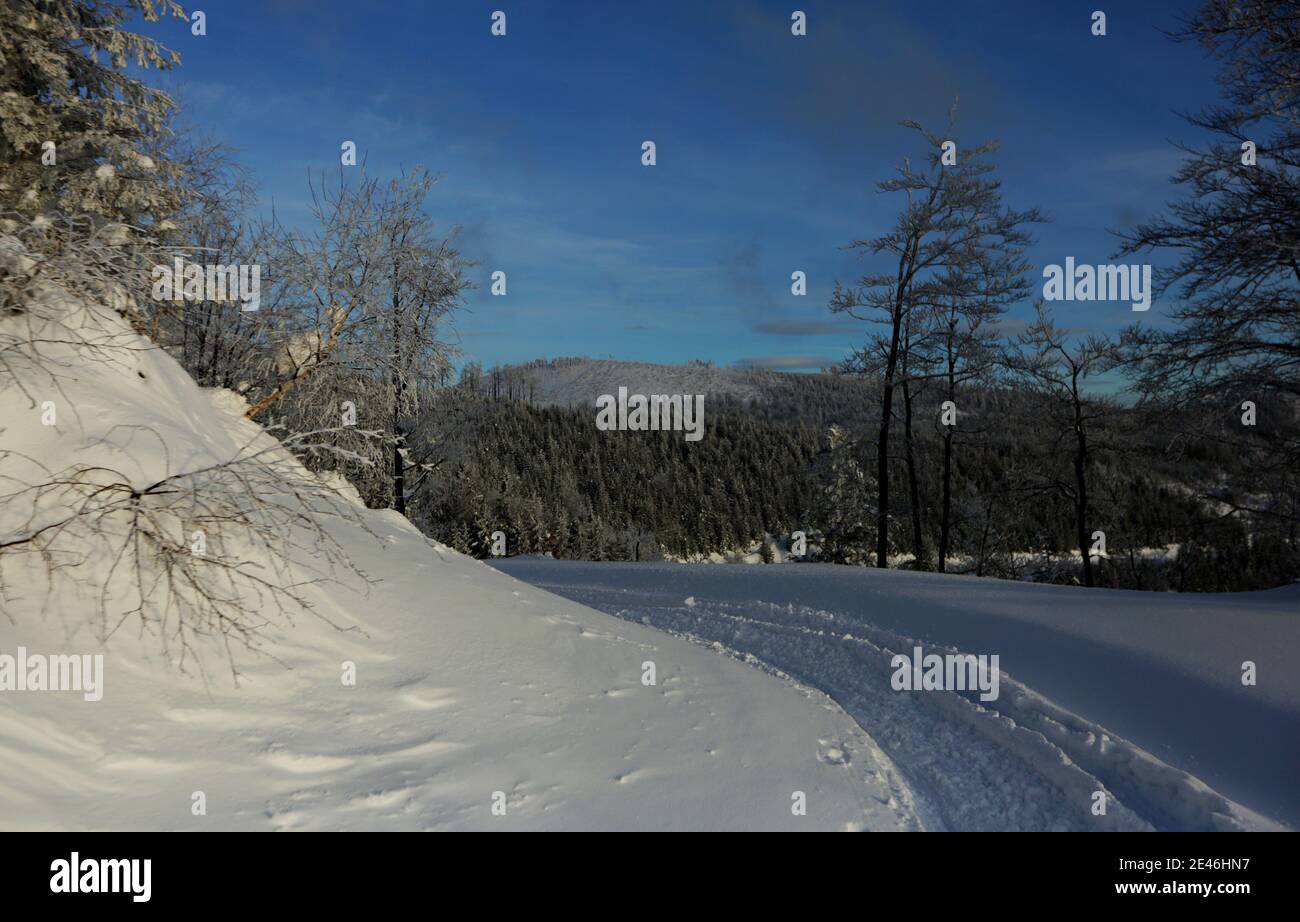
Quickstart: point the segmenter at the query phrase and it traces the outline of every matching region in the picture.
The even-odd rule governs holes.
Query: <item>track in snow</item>
[[[924,802],[918,806],[928,828],[958,830],[1099,830],[1268,828],[1272,822],[1221,797],[1194,778],[1155,759],[1101,727],[1054,705],[1004,674],[999,700],[981,705],[976,694],[942,692],[898,693],[890,685],[892,653],[909,652],[917,640],[864,622],[863,617],[805,606],[735,599],[734,587],[718,589],[730,599],[682,597],[680,592],[628,585],[627,573],[646,565],[596,564],[519,558],[493,562],[502,570],[555,593],[613,615],[677,634],[829,694],[880,745]],[[690,567],[693,587],[714,572],[735,578],[735,567]],[[1096,791],[1106,791],[1107,814],[1097,817],[1092,810]],[[751,581],[751,593],[761,593],[766,580]],[[925,642],[926,652],[944,652],[932,642]],[[655,571],[678,565],[656,564]]]

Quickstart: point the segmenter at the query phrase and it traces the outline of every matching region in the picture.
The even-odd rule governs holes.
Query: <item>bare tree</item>
[[[40,567],[51,584],[63,579],[98,587],[98,634],[105,641],[133,618],[142,632],[153,635],[178,668],[185,670],[200,638],[216,638],[224,648],[236,681],[235,645],[273,656],[259,645],[259,634],[277,618],[290,623],[297,612],[311,612],[336,628],[344,629],[314,609],[307,587],[326,582],[366,582],[328,528],[334,518],[365,529],[356,509],[301,467],[289,453],[304,437],[296,436],[270,447],[249,447],[231,460],[141,483],[129,472],[140,467],[126,450],[121,468],[77,463],[28,481],[0,473],[0,503],[31,510],[24,523],[0,536],[0,597],[4,597],[7,576]],[[149,433],[162,444],[161,434],[136,425],[129,434],[110,428],[102,440],[130,443]],[[37,462],[17,451],[0,450],[0,470],[12,469],[14,461]]]
[[[986,235],[958,253],[944,275],[941,301],[932,316],[937,326],[938,362],[946,401],[950,402],[954,415],[960,389],[973,382],[987,381],[999,358],[997,322],[1009,305],[1029,295],[1033,284],[1024,276],[1030,266],[1022,255],[1031,238],[1021,225],[1045,220],[1037,210],[1018,212],[1009,209],[1000,212],[986,228]],[[945,424],[941,413],[942,452],[941,505],[938,551],[938,571],[945,571],[952,531],[952,476],[958,425],[955,419]]]
[[[1188,157],[1172,180],[1188,189],[1189,197],[1170,206],[1169,216],[1153,220],[1124,235],[1123,254],[1166,248],[1180,253],[1179,261],[1158,275],[1159,291],[1177,288],[1182,300],[1173,315],[1178,325],[1168,330],[1134,328],[1129,341],[1142,346],[1139,383],[1147,393],[1195,396],[1227,390],[1234,396],[1279,391],[1300,397],[1300,9],[1261,0],[1210,0],[1176,38],[1198,42],[1223,65],[1218,79],[1229,103],[1186,116],[1191,125],[1214,134],[1219,140],[1204,147],[1181,146]],[[1242,148],[1253,144],[1255,158]]]
[[[926,274],[942,266],[954,236],[960,232],[964,219],[952,198],[952,175],[940,161],[940,139],[925,132],[918,124],[909,121],[905,125],[923,134],[931,146],[927,168],[917,172],[906,158],[899,177],[878,183],[880,192],[901,192],[905,197],[904,208],[891,232],[880,237],[853,241],[849,248],[874,255],[888,254],[898,260],[895,273],[863,276],[855,285],[837,285],[831,303],[831,311],[882,324],[887,331],[873,335],[860,354],[862,367],[878,367],[881,379],[880,414],[876,446],[877,455],[876,566],[888,566],[890,494],[890,438],[895,398],[910,315],[927,297]]]
[[[941,137],[910,121],[902,123],[922,135],[927,149],[924,168],[916,170],[906,158],[899,176],[877,184],[880,192],[904,194],[905,204],[892,231],[880,237],[855,241],[849,247],[873,256],[888,255],[897,261],[895,272],[863,276],[853,285],[837,285],[830,309],[884,326],[848,363],[860,370],[868,370],[881,378],[879,422],[876,444],[877,507],[876,566],[887,567],[890,505],[890,439],[896,390],[901,390],[904,400],[905,450],[908,462],[914,552],[921,563],[923,547],[912,428],[914,392],[924,380],[933,377],[943,325],[934,322],[946,305],[951,306],[956,272],[971,264],[971,256],[1007,237],[1021,224],[1042,219],[1036,212],[1016,212],[1001,208],[999,184],[987,175],[995,168],[983,159],[998,148],[994,141],[971,148],[957,148],[955,164],[945,165],[943,147],[953,136]],[[956,107],[949,115],[950,132]]]
[[[336,185],[310,180],[312,229],[304,233],[286,229],[273,216],[263,232],[272,294],[270,307],[276,318],[262,373],[264,381],[245,415],[256,419],[327,367],[346,367],[349,347],[360,337],[362,327],[374,321],[381,293],[382,276],[388,268],[382,222],[382,187],[377,179],[365,178],[350,186],[341,171]],[[331,408],[330,418],[337,418],[337,406]]]
[[[1171,325],[1134,325],[1123,337],[1138,392],[1152,407],[1184,421],[1184,439],[1220,441],[1242,460],[1234,484],[1215,485],[1215,500],[1259,521],[1275,519],[1295,533],[1300,464],[1300,8],[1271,0],[1207,0],[1172,38],[1197,44],[1221,65],[1218,78],[1225,102],[1185,116],[1192,126],[1210,133],[1214,140],[1201,146],[1180,145],[1187,158],[1172,179],[1188,194],[1169,206],[1168,214],[1121,235],[1123,254],[1165,250],[1177,255],[1175,263],[1157,273],[1157,292],[1178,294]],[[1243,400],[1258,405],[1260,426],[1249,429],[1238,424]]]
[[[392,508],[405,515],[408,500],[422,485],[433,465],[430,457],[414,455],[408,429],[433,386],[447,383],[454,347],[442,337],[442,323],[460,303],[463,291],[471,285],[463,272],[467,264],[454,246],[455,231],[440,238],[425,208],[426,198],[437,178],[423,170],[418,170],[390,184],[383,230],[387,248],[388,272],[384,279],[388,303],[370,330],[374,335],[370,360],[377,371],[388,418],[388,431],[391,441],[390,470]],[[418,479],[408,484],[407,474],[415,470]]]
[[[1047,489],[1068,498],[1073,508],[1076,539],[1081,556],[1084,585],[1091,587],[1095,584],[1090,556],[1088,474],[1093,458],[1093,428],[1116,411],[1110,401],[1098,394],[1087,394],[1087,381],[1115,368],[1120,359],[1116,345],[1103,337],[1091,336],[1080,339],[1054,324],[1042,301],[1036,305],[1036,319],[1015,341],[1003,360],[1013,382],[1041,399],[1044,443],[1050,456],[1064,450],[1070,456],[1071,479],[1059,478],[1049,460],[1045,474]]]
[[[174,127],[157,140],[161,155],[178,169],[179,207],[168,220],[169,228],[162,240],[184,261],[223,265],[258,265],[263,251],[262,226],[256,219],[257,197],[250,172],[237,161],[232,150],[222,143],[196,131]],[[155,302],[149,306],[148,337],[172,353],[200,385],[244,391],[253,383],[258,356],[266,352],[269,311],[243,311],[229,302],[207,301],[207,291],[202,297],[184,302]]]
[[[233,386],[256,397],[248,415],[259,415],[341,360],[340,343],[362,354],[356,333],[372,322],[384,273],[393,271],[385,241],[383,191],[371,183],[317,199],[325,230],[312,239],[289,233],[274,221],[250,229],[244,216],[252,200],[245,174],[214,144],[169,136],[171,100],[123,73],[127,65],[168,67],[179,59],[155,42],[118,28],[130,8],[152,21],[183,12],[171,2],[54,0],[0,4],[0,169],[0,204],[15,209],[0,215],[0,396],[12,405],[58,395],[84,436],[81,456],[63,463],[8,438],[0,446],[0,611],[11,613],[11,588],[44,576],[46,609],[58,609],[60,593],[97,593],[98,631],[105,639],[127,623],[156,638],[183,669],[203,637],[223,643],[232,664],[238,644],[261,652],[261,631],[270,623],[313,608],[309,585],[330,580],[365,580],[336,541],[335,525],[366,528],[357,508],[300,463],[326,454],[363,469],[372,461],[341,444],[338,420],[284,434],[280,441],[258,431],[232,453],[174,452],[174,436],[151,424],[103,424],[80,413],[75,392],[93,375],[141,377],[171,360],[155,355],[161,342],[205,373],[206,383]],[[246,256],[260,250],[275,260],[271,295],[257,324],[221,315],[227,308],[200,302],[195,312],[152,301],[151,269],[177,255]],[[57,141],[57,159],[45,163],[35,152],[46,137]]]
[[[454,347],[445,335],[444,321],[458,307],[469,284],[465,271],[469,264],[455,247],[456,229],[441,235],[427,211],[428,198],[438,178],[420,166],[388,182],[364,175],[350,184],[341,173],[336,185],[312,184],[314,227],[307,233],[287,231],[275,223],[265,236],[273,292],[263,365],[247,416],[261,417],[276,406],[280,420],[293,430],[332,430],[340,447],[368,463],[340,462],[369,502],[386,504],[402,513],[436,464],[426,444],[417,444],[412,432],[433,389],[449,380]],[[358,414],[355,428],[338,429],[345,402]]]

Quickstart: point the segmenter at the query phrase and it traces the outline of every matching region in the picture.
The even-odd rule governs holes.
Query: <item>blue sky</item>
[[[430,206],[440,225],[462,227],[462,250],[480,262],[466,308],[455,324],[466,359],[491,364],[570,354],[672,363],[694,358],[796,369],[834,362],[864,336],[863,325],[832,316],[826,306],[836,280],[852,281],[871,266],[844,246],[889,228],[899,202],[874,190],[906,157],[923,155],[916,136],[896,123],[909,116],[940,129],[953,97],[961,97],[957,137],[965,143],[1000,138],[1000,171],[1008,204],[1040,207],[1053,216],[1030,255],[1035,264],[1107,262],[1117,243],[1109,231],[1155,214],[1176,192],[1167,179],[1180,160],[1170,141],[1195,138],[1178,114],[1215,101],[1214,69],[1199,50],[1161,35],[1192,8],[1188,2],[970,2],[906,3],[613,2],[330,2],[326,0],[209,0],[206,36],[194,37],[178,22],[155,30],[184,57],[181,69],[163,79],[195,121],[234,147],[253,170],[263,201],[291,222],[303,218],[308,171],[336,170],[341,141],[353,139],[379,176],[421,163],[443,175]],[[1114,332],[1134,317],[1126,304],[1069,302],[1057,304],[1059,322],[1075,328]],[[498,268],[509,274],[508,296],[490,296],[487,275]],[[808,36],[790,35],[790,13],[796,7],[808,13]],[[806,297],[790,294],[790,273],[799,268],[809,276]],[[641,142],[657,142],[658,166],[640,165]],[[1108,35],[1091,36],[1091,11],[1106,11]],[[507,36],[490,35],[491,13],[507,15]]]

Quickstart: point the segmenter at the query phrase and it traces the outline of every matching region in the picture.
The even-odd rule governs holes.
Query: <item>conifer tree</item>
[[[9,0],[0,6],[0,212],[87,214],[145,230],[157,229],[179,203],[171,164],[143,153],[164,129],[174,106],[167,94],[125,73],[128,66],[166,70],[180,63],[179,55],[152,38],[126,30],[122,24],[133,12],[150,24],[169,16],[185,20],[183,8],[170,0],[131,0],[121,3],[80,0]]]

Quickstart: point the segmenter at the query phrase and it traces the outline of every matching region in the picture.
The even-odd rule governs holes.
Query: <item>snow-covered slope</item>
[[[289,618],[268,607],[255,638],[260,654],[236,644],[227,651],[220,635],[190,637],[184,676],[177,670],[177,646],[163,657],[160,638],[174,636],[175,625],[118,616],[133,579],[87,543],[87,557],[47,577],[38,555],[5,553],[0,655],[104,654],[103,699],[89,702],[79,691],[0,691],[0,829],[611,829],[924,829],[927,817],[888,759],[852,719],[824,695],[652,629],[623,621],[530,587],[429,541],[396,514],[364,510],[344,491],[327,502],[344,504],[343,513],[314,521],[371,582],[348,577],[303,588],[315,611]],[[199,471],[244,452],[268,449],[267,436],[241,416],[233,394],[200,391],[174,361],[131,333],[116,315],[45,290],[41,308],[113,350],[111,363],[77,345],[51,348],[24,382],[0,381],[0,542],[12,541],[69,516],[63,491],[36,499],[20,485],[74,473],[79,483],[128,481],[137,489],[177,473]],[[319,563],[292,548],[312,529],[288,528],[283,549],[305,580]],[[56,425],[42,424],[46,400],[57,407]],[[806,815],[794,815],[796,791],[806,798]],[[269,447],[284,471],[292,464]],[[656,682],[642,684],[652,662]]]

